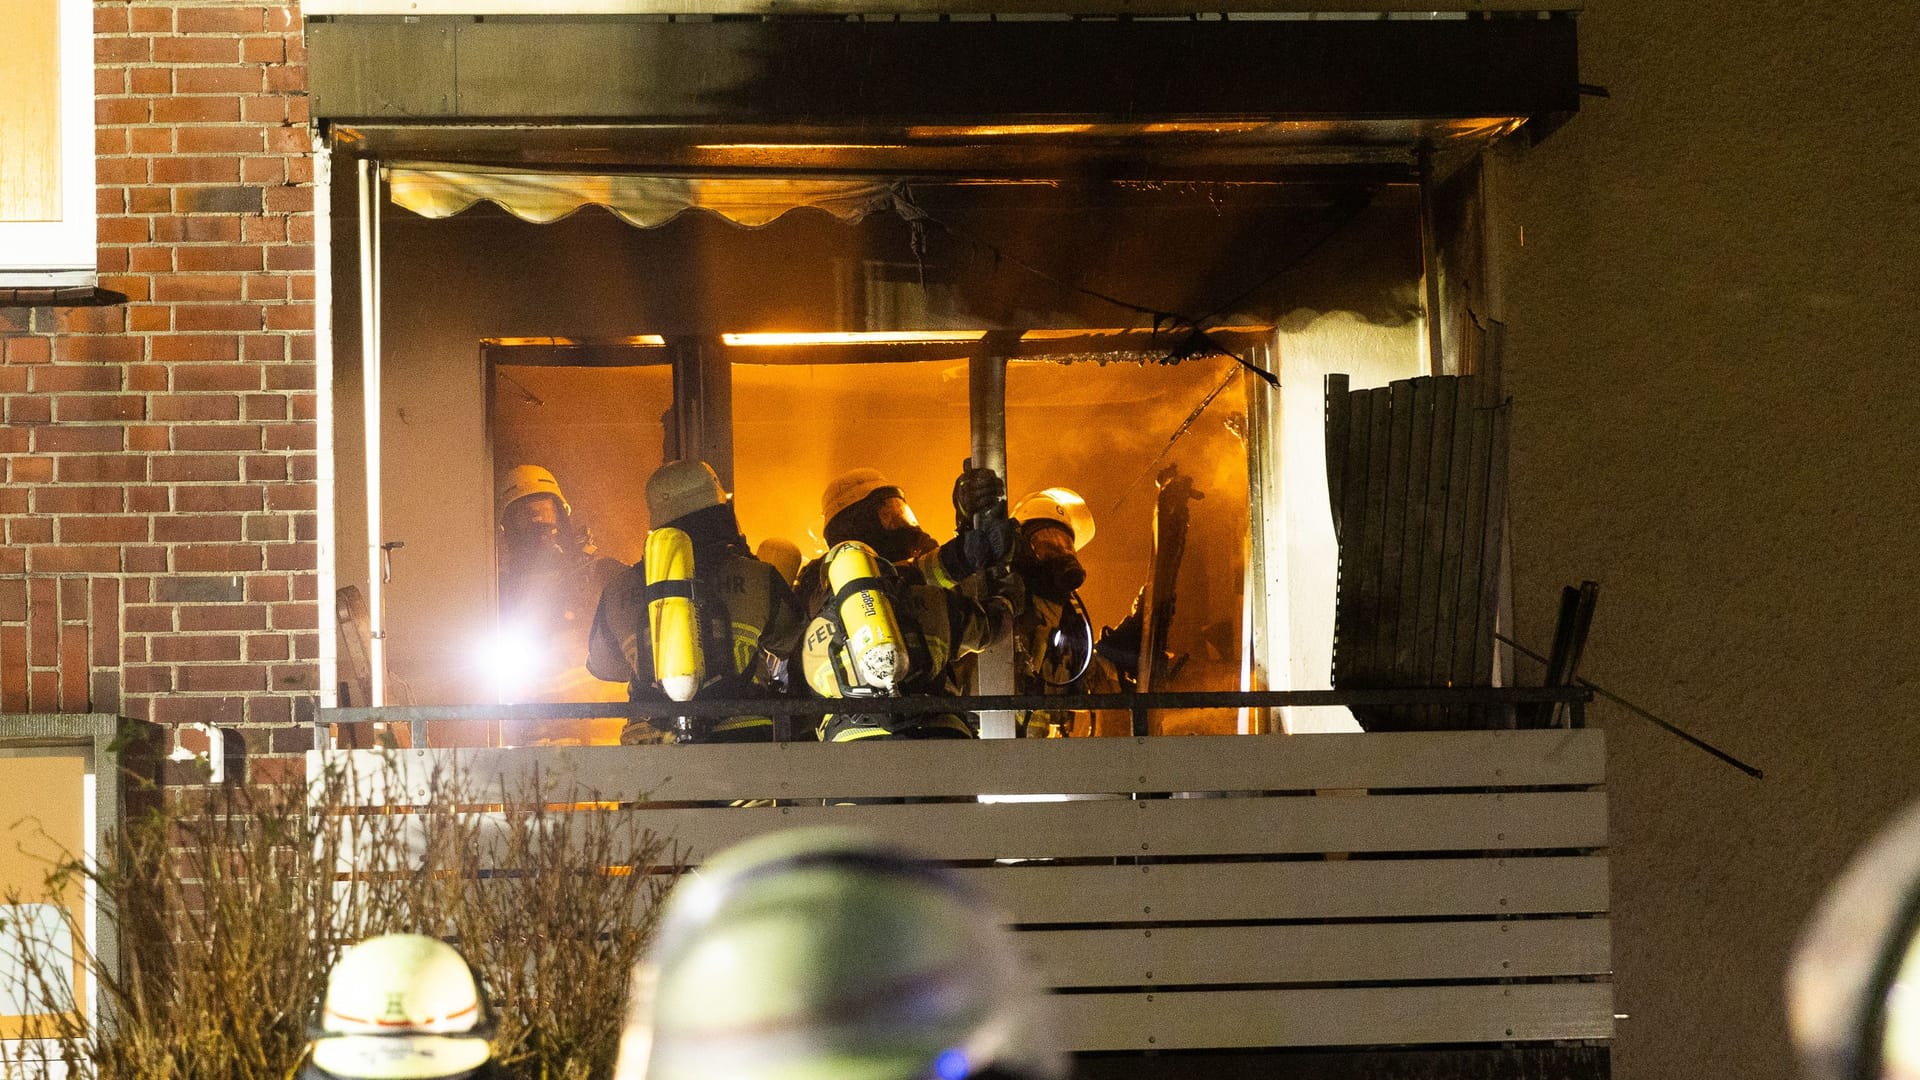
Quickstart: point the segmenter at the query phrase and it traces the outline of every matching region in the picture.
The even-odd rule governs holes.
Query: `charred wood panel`
[[[1487,402],[1485,389],[1471,376],[1436,376],[1402,380],[1377,388],[1349,392],[1342,377],[1328,382],[1328,469],[1340,555],[1333,660],[1333,687],[1341,689],[1491,685],[1500,547],[1505,511],[1509,406]],[[1510,726],[1511,718],[1488,707],[1401,707],[1357,707],[1354,714],[1367,731],[1426,730]]]

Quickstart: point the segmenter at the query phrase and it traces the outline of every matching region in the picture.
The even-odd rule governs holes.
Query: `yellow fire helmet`
[[[725,504],[729,497],[712,468],[702,460],[682,459],[667,462],[654,471],[647,480],[645,492],[651,528],[658,529],[688,514],[704,509]]]
[[[521,464],[513,467],[503,476],[497,492],[496,515],[503,519],[507,507],[520,499],[531,495],[544,494],[553,496],[558,502],[563,513],[571,515],[571,509],[554,475],[548,470],[537,465]]]
[[[1081,550],[1094,539],[1095,522],[1084,498],[1072,490],[1064,487],[1051,487],[1027,495],[1011,508],[1010,516],[1019,522],[1052,521],[1065,526],[1073,534],[1075,551]]]
[[[311,1044],[309,1076],[324,1080],[453,1080],[475,1074],[491,1060],[488,1015],[471,968],[456,949],[434,938],[415,934],[390,934],[370,938],[346,949],[331,970],[318,1028]]]
[[[677,885],[653,948],[636,969],[614,1080],[966,1080],[990,1075],[1025,1080],[1059,1080],[1066,1066],[1044,1020],[1049,1000],[1034,988],[994,905],[938,865],[842,829],[816,828],[772,833],[727,851]]]

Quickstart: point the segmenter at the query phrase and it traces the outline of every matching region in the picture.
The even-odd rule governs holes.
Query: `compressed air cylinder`
[[[664,692],[674,701],[689,701],[705,680],[705,665],[698,619],[692,595],[695,568],[692,541],[686,532],[666,526],[650,531],[646,542],[644,561],[647,580],[648,616],[654,675]]]
[[[846,635],[854,675],[864,686],[891,694],[908,675],[908,650],[888,594],[879,587],[880,559],[872,548],[853,540],[836,545],[825,557],[825,571],[832,595],[839,596],[849,583],[865,579],[873,581],[873,587],[856,589],[842,599],[838,613]]]

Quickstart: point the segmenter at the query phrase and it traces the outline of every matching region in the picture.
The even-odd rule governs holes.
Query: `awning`
[[[631,225],[646,228],[660,226],[686,210],[708,210],[745,227],[762,227],[793,209],[808,208],[822,211],[854,224],[873,212],[894,207],[899,185],[891,181],[770,178],[713,178],[627,174],[517,171],[467,167],[395,167],[385,170],[393,203],[429,218],[448,218],[482,201],[493,203],[522,220],[542,224],[556,221],[588,205],[602,206]]]

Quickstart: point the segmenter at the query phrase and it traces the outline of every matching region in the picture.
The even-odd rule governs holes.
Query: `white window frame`
[[[0,287],[93,287],[97,282],[97,245],[95,175],[94,29],[91,0],[58,0],[58,41],[62,207],[60,220],[41,222],[0,222]]]

